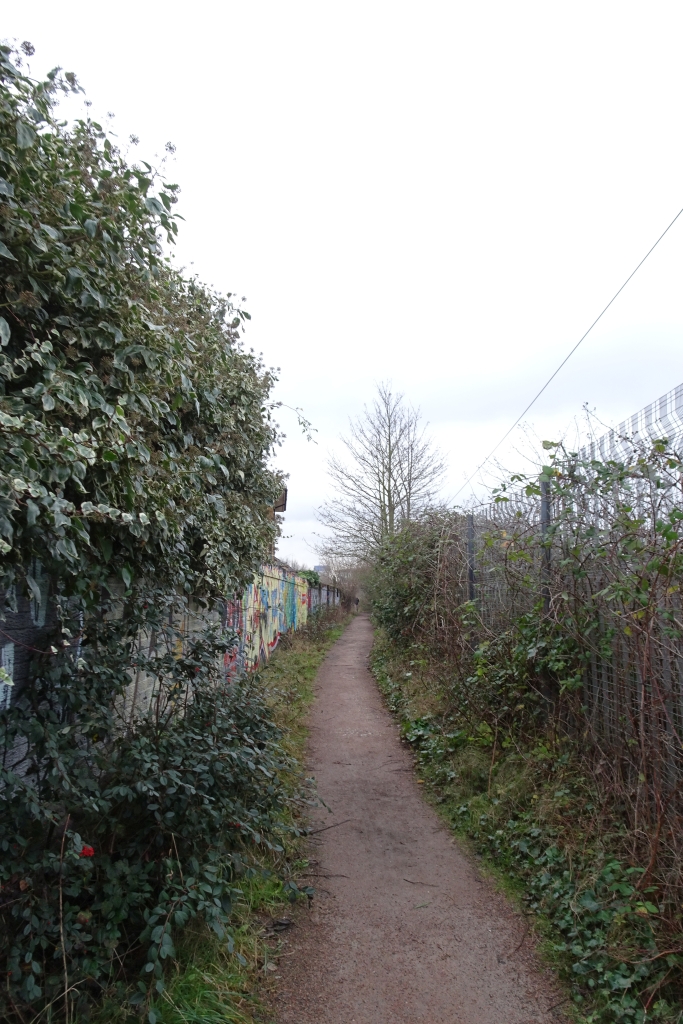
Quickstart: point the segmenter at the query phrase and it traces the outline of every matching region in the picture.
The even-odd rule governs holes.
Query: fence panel
[[[650,793],[646,800],[681,802],[677,791],[683,787],[683,618],[681,596],[683,588],[683,535],[679,546],[676,532],[682,515],[683,386],[679,386],[573,456],[566,452],[553,464],[557,476],[543,474],[539,483],[472,512],[451,518],[448,555],[460,600],[474,600],[483,632],[491,637],[509,628],[522,615],[535,607],[560,626],[574,631],[587,658],[584,676],[582,732],[635,789],[642,787]]]

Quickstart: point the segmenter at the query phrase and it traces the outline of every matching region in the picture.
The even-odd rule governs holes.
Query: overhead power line
[[[527,406],[491,451],[456,493],[453,500],[463,491],[476,475],[488,462],[510,434],[532,407],[596,325],[611,306],[630,281],[678,219],[683,213],[683,207],[662,233],[587,330],[570,351]]]

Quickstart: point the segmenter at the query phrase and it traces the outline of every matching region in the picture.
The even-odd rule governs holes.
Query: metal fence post
[[[474,517],[471,512],[467,517],[467,541],[468,563],[468,600],[471,602],[475,600],[475,560],[474,537]]]
[[[541,479],[540,485],[541,491],[541,531],[543,547],[542,554],[541,577],[541,593],[543,600],[544,613],[548,615],[550,604],[550,580],[551,554],[549,538],[549,529],[551,521],[550,494],[550,488],[549,481]]]

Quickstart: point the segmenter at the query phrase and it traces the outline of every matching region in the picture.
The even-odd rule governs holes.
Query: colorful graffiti
[[[284,565],[270,564],[262,566],[241,598],[224,602],[223,625],[237,633],[240,642],[224,659],[226,673],[230,678],[239,670],[250,671],[266,663],[282,635],[305,625],[309,615],[340,604],[341,594],[337,588],[324,585],[310,586],[308,581]],[[39,563],[34,563],[31,574],[41,590],[41,603],[19,595],[15,612],[5,612],[3,625],[7,631],[0,645],[0,711],[9,706],[27,682],[32,650],[45,648],[50,630],[56,626],[55,610],[49,599],[48,579]],[[198,611],[187,611],[175,624],[186,637],[204,628],[205,623]],[[153,678],[142,675],[138,679],[129,699],[147,706],[153,694]],[[175,648],[179,655],[184,648],[180,637]],[[151,649],[151,638],[146,636],[140,641]]]
[[[309,614],[340,603],[341,597],[338,589],[324,586],[311,587],[308,581],[284,566],[264,565],[240,599],[226,601],[225,626],[236,630],[240,639],[237,647],[225,657],[226,672],[231,675],[240,668],[249,671],[267,663],[281,635],[306,625]]]

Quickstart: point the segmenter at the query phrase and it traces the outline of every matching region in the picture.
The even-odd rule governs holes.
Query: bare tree
[[[329,459],[328,470],[336,488],[336,495],[318,510],[318,519],[330,530],[331,538],[322,545],[326,554],[366,561],[386,538],[396,532],[406,522],[434,503],[445,469],[442,457],[426,434],[426,425],[422,425],[420,412],[405,402],[403,394],[393,394],[390,384],[382,383],[370,408],[365,407],[363,415],[351,422],[349,436],[341,438],[349,457],[345,460],[333,456]]]

